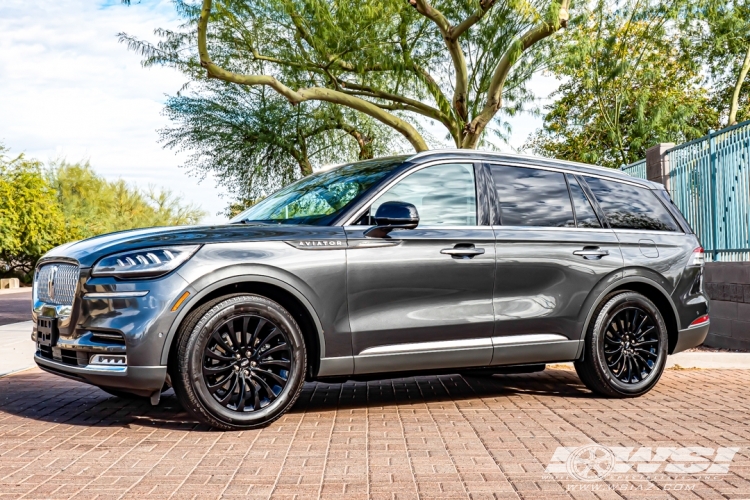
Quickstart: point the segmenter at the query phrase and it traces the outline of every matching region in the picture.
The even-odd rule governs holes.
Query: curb
[[[15,294],[28,293],[30,294],[32,290],[32,287],[19,287],[21,288],[0,289],[0,296],[5,295]]]

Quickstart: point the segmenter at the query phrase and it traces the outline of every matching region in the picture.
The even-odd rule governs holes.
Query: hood
[[[40,261],[57,258],[74,259],[83,267],[91,267],[102,257],[115,253],[157,246],[188,244],[204,244],[266,240],[280,240],[319,239],[346,238],[342,227],[267,224],[260,225],[228,224],[212,226],[192,226],[158,227],[115,232],[65,244],[52,249]]]

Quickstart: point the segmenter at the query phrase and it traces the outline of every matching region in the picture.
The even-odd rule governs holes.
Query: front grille
[[[39,268],[36,276],[34,285],[36,289],[38,300],[47,304],[58,305],[72,305],[74,300],[76,288],[79,278],[79,267],[71,264],[46,264]]]

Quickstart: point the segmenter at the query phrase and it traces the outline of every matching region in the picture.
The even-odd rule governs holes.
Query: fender
[[[162,365],[167,365],[169,353],[176,332],[185,317],[192,308],[190,304],[194,304],[213,291],[228,285],[251,282],[271,284],[283,289],[297,298],[307,310],[314,322],[320,346],[320,354],[321,358],[325,356],[325,340],[323,334],[322,324],[318,315],[311,303],[299,289],[280,279],[266,275],[249,273],[247,269],[243,269],[243,274],[237,274],[236,265],[218,270],[200,278],[185,289],[191,293],[190,297],[182,307],[179,313],[175,318],[167,334],[163,348],[161,359]],[[214,281],[217,274],[231,276]],[[257,268],[259,266],[241,266]],[[208,280],[210,284],[203,284]]]
[[[602,291],[599,285],[593,290],[587,299],[583,311],[587,311],[581,332],[579,351],[576,359],[580,359],[583,352],[583,342],[597,305],[613,290],[629,283],[642,283],[651,286],[659,291],[669,303],[676,319],[678,331],[680,328],[679,315],[670,295],[664,287],[657,281],[650,276],[655,275],[661,281],[666,281],[657,274],[646,269],[638,268],[632,268],[624,271],[628,276],[606,283]],[[623,273],[623,269],[617,273]]]

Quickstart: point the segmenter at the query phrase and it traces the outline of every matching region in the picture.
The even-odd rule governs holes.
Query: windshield
[[[244,222],[255,222],[285,224],[327,225],[339,214],[371,187],[404,162],[409,156],[399,156],[358,162],[341,166],[328,171],[316,173],[302,179],[276,192],[232,219],[229,223]]]

